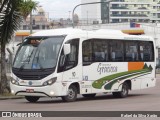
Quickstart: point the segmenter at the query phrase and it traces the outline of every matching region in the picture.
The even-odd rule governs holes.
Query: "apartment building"
[[[95,21],[98,21],[100,23],[110,23],[129,22],[153,22],[155,21],[160,22],[160,0],[93,0],[81,0],[82,3],[97,2],[107,2],[105,3],[90,5],[83,5],[81,10],[82,12],[82,18],[86,20],[92,22],[90,23],[95,23]]]

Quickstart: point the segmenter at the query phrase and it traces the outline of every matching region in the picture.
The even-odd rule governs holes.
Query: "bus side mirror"
[[[156,61],[156,68],[160,68],[160,59],[157,58]]]
[[[64,54],[66,55],[70,53],[71,51],[71,45],[69,44],[64,44]]]

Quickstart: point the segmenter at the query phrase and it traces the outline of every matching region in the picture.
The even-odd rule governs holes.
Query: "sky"
[[[39,5],[43,7],[44,11],[48,14],[49,14],[49,18],[55,19],[58,18],[69,18],[69,17],[71,18],[72,11],[75,6],[81,3],[81,0],[33,0],[39,2]],[[77,13],[80,17],[80,7],[76,9],[75,13]]]

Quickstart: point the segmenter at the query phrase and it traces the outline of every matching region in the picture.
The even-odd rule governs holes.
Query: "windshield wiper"
[[[37,58],[37,63],[39,64],[40,70],[44,71],[44,68],[43,68],[41,63],[39,61],[39,52]]]
[[[34,59],[36,59],[36,62],[33,62],[32,65],[32,69],[37,69],[37,65],[39,65],[40,70],[44,70],[44,69],[39,61],[39,52],[37,48],[34,55]],[[38,54],[37,56],[35,55]],[[36,56],[36,57],[35,58],[35,56]],[[33,59],[33,61],[34,61],[34,60]]]
[[[44,71],[44,69],[41,64],[40,62],[39,64],[40,70]]]

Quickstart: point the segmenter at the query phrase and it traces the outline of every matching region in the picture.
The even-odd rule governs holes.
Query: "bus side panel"
[[[151,87],[155,86],[155,77],[154,73],[155,73],[154,63],[152,62],[147,62],[149,63],[143,62],[123,62],[123,65],[122,62],[104,62],[98,63],[98,62],[96,63],[92,63],[92,64],[87,66],[83,66],[83,78],[86,78],[83,80],[93,81],[92,84],[92,93],[104,92],[108,92],[121,91],[121,89],[120,85],[121,85],[126,81],[128,80],[131,81],[131,90],[143,89],[144,88]]]
[[[153,62],[148,62],[146,63],[149,68],[151,69],[150,73],[140,77],[141,81],[141,89],[152,87],[154,87],[156,83],[155,72],[155,63]]]
[[[65,83],[67,87],[67,92],[69,87],[72,83],[80,83],[80,82],[82,79],[82,65],[80,64],[75,67],[69,70],[67,70],[63,72],[63,76],[62,83]]]
[[[121,73],[128,71],[128,64],[129,63],[125,62],[123,64],[120,62],[97,62],[95,63],[90,64],[92,65],[83,66],[83,80],[90,81],[92,81],[92,93],[106,92],[110,92],[113,84],[118,81],[118,76],[121,77]],[[118,85],[117,88],[114,89],[118,89]],[[108,86],[105,85],[109,84],[108,85]]]
[[[141,88],[141,79],[137,78],[135,78],[131,80],[131,90],[140,90]]]

